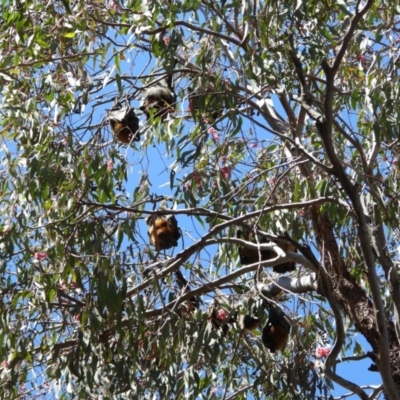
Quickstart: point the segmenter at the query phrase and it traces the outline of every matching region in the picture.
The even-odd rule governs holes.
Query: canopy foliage
[[[400,399],[399,174],[399,47],[400,33],[398,5],[395,1],[224,1],[192,0],[106,1],[3,1],[0,20],[1,149],[0,268],[1,317],[0,322],[0,398],[6,398],[129,399],[282,399],[329,398],[339,387],[362,398]],[[168,104],[168,115],[145,117],[139,103],[157,80],[172,75],[177,104]],[[274,303],[292,322],[286,347],[272,354],[262,343],[262,331]],[[139,135],[127,145],[119,142],[111,130],[108,115],[117,105],[130,104],[140,121]],[[167,213],[175,217],[182,231],[177,247],[157,251],[150,243],[146,229]],[[367,357],[383,385],[363,387],[340,373],[337,366],[345,360],[356,365]],[[260,325],[252,330],[242,329],[245,315],[260,319]],[[296,262],[296,270],[282,275],[273,271],[281,264]],[[245,263],[242,254],[254,247],[257,262]],[[163,198],[172,211],[157,212]],[[364,363],[359,374],[368,373]]]

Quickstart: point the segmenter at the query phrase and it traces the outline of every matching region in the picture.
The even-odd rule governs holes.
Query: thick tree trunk
[[[363,289],[358,285],[340,256],[337,244],[330,221],[326,215],[320,212],[319,208],[315,206],[310,209],[311,217],[319,251],[322,255],[322,261],[327,271],[334,299],[351,319],[354,323],[356,327],[364,336],[372,348],[373,353],[379,358],[378,349],[378,333],[375,320],[373,304]],[[394,324],[389,320],[387,320],[387,328],[388,332],[391,364],[393,379],[400,395],[400,347],[397,340]]]

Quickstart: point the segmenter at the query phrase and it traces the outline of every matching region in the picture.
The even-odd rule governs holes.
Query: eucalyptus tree
[[[4,1],[1,6],[1,167],[0,250],[1,254],[0,391],[2,398],[63,398],[290,399],[346,397],[400,399],[399,179],[399,19],[397,2],[350,1],[330,2],[168,0],[158,1],[28,1]],[[291,323],[288,341],[275,353],[265,346],[274,307]],[[157,232],[167,232],[170,226],[174,232],[162,246]],[[372,385],[368,365],[380,384]],[[163,88],[166,98],[150,97]],[[351,364],[345,372],[339,367],[344,361]]]

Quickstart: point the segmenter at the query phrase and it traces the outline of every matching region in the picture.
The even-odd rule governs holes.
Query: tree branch
[[[257,291],[261,292],[263,296],[270,298],[275,297],[283,291],[294,294],[299,293],[313,292],[318,290],[318,284],[317,275],[314,273],[309,275],[298,278],[293,278],[286,276],[282,276],[278,278],[274,281],[270,283],[266,284],[258,282],[256,287]]]
[[[328,378],[358,395],[363,400],[369,400],[367,394],[356,384],[340,376],[334,372],[336,360],[342,348],[345,338],[345,332],[339,306],[334,298],[331,287],[331,282],[324,267],[320,268],[323,291],[332,309],[335,319],[337,336],[333,347],[325,362],[324,370]]]

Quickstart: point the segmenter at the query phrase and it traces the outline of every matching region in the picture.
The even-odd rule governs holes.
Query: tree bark
[[[378,334],[372,301],[368,298],[367,294],[359,285],[350,273],[350,269],[345,265],[339,254],[339,250],[337,244],[330,221],[326,214],[320,212],[317,206],[310,207],[310,212],[318,248],[322,256],[322,261],[329,277],[329,282],[335,300],[354,323],[356,327],[364,336],[372,348],[372,350],[379,360],[378,344],[379,336]],[[397,339],[394,325],[391,320],[387,320],[387,327],[389,340],[390,358],[390,365],[392,372],[392,376],[399,395],[400,393],[400,349]]]

